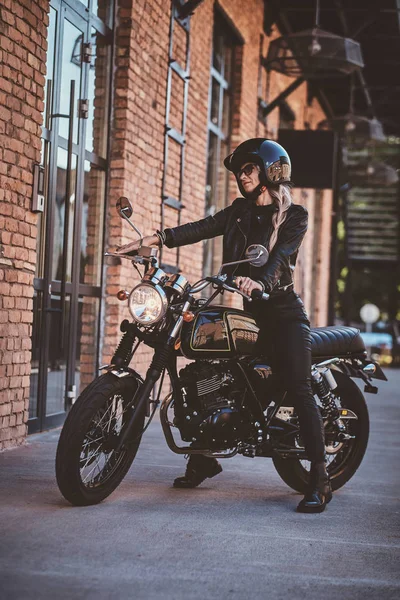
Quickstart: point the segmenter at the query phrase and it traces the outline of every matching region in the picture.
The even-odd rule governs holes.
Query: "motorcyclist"
[[[247,246],[254,243],[262,243],[271,253],[264,267],[253,267],[246,264],[231,271],[240,290],[248,295],[256,288],[271,294],[268,302],[256,301],[246,304],[246,309],[252,313],[260,329],[259,341],[273,361],[272,367],[284,377],[290,405],[294,406],[299,419],[301,437],[311,464],[308,490],[296,509],[300,512],[322,512],[333,496],[325,462],[324,426],[311,387],[311,345],[310,324],[302,301],[293,289],[293,275],[299,248],[307,229],[308,215],[305,208],[293,203],[290,190],[291,178],[291,161],[285,149],[274,141],[263,138],[255,138],[243,142],[224,161],[225,167],[234,174],[242,196],[225,209],[204,219],[162,231],[143,239],[143,245],[165,245],[170,248],[189,244],[223,234],[223,261],[229,262],[241,259]],[[188,461],[185,475],[174,480],[174,487],[192,488],[221,472],[222,468],[217,459],[198,455],[191,455]],[[117,249],[121,253],[138,247],[137,241]]]

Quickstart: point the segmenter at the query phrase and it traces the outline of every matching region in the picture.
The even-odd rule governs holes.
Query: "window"
[[[228,200],[228,173],[223,165],[223,159],[229,154],[231,126],[233,78],[233,68],[235,53],[236,38],[221,16],[217,13],[215,17],[212,61],[210,83],[210,96],[208,126],[208,151],[206,197],[206,216],[211,215],[225,207]],[[203,265],[204,275],[209,275],[220,267],[222,256],[222,242],[219,238],[212,240],[206,240],[204,248],[204,260]]]

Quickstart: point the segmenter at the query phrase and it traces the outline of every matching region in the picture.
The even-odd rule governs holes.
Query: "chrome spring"
[[[337,408],[332,390],[324,376],[315,368],[313,368],[312,373],[313,386],[313,390],[318,396],[323,406],[327,412],[329,418],[337,419],[339,416],[338,408]]]

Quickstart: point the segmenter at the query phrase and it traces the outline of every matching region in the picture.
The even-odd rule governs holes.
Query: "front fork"
[[[162,373],[167,366],[174,351],[174,345],[183,323],[183,316],[181,314],[178,318],[165,344],[159,346],[156,350],[142,386],[139,391],[136,401],[135,409],[123,432],[117,444],[116,451],[121,450],[129,440],[141,415],[147,404],[149,397],[154,386],[161,376]],[[182,313],[189,310],[191,303],[189,298],[183,306]]]
[[[133,413],[124,429],[116,447],[117,452],[123,448],[129,440],[144,410],[146,410],[148,399],[154,386],[159,379],[173,352],[173,348],[167,344],[157,349],[154,355],[150,366],[147,372],[146,377],[141,387],[138,392]]]

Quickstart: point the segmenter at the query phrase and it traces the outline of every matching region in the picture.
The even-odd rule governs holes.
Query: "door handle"
[[[75,97],[75,80],[71,80],[70,85],[70,98],[69,113],[68,117],[69,121],[68,135],[66,180],[65,201],[64,232],[63,241],[63,254],[60,299],[61,301],[61,310],[62,312],[60,326],[60,347],[64,350],[65,344],[65,324],[66,320],[65,316],[66,300],[66,286],[67,268],[68,250],[69,228],[69,201],[71,194],[71,169],[72,161],[74,113]]]

